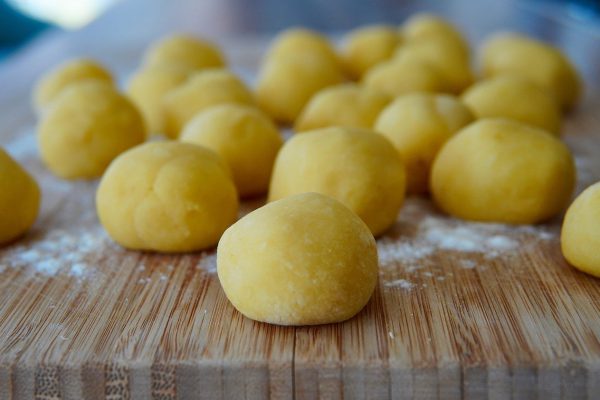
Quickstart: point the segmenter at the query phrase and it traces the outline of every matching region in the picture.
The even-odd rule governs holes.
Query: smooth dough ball
[[[181,252],[202,250],[216,245],[223,232],[237,219],[238,197],[228,169],[222,159],[211,150],[193,144],[170,141],[145,143],[122,154],[110,166],[102,178],[96,194],[97,211],[100,221],[113,240],[129,249],[169,252]]]
[[[276,159],[269,192],[269,201],[273,201],[292,195],[305,192],[316,192],[328,195],[343,203],[365,221],[375,236],[379,235],[394,223],[405,196],[405,170],[399,154],[387,139],[373,131],[355,128],[332,127],[307,132],[293,137],[284,145]]]
[[[598,250],[600,247],[600,183],[596,183],[588,188],[577,197],[567,210],[563,224],[561,234],[561,245],[563,254],[569,263],[579,270],[600,278],[600,253]]]
[[[442,18],[431,14],[421,13],[413,16],[403,24],[402,31],[403,36],[408,41],[414,41],[443,38],[452,41],[452,47],[458,50],[467,59],[469,55],[469,46],[461,33],[450,23]]]
[[[378,90],[368,87],[351,84],[343,84],[324,89],[316,94],[305,107],[295,123],[295,128],[297,132],[332,126],[340,126],[364,128],[372,128],[375,120],[381,111],[389,102],[389,97]]]
[[[277,35],[270,46],[264,58],[264,63],[279,58],[315,57],[331,63],[332,65],[339,66],[339,59],[334,49],[326,37],[314,31],[303,28],[292,28],[284,31]]]
[[[282,325],[314,325],[344,321],[354,316],[367,304],[376,286],[378,274],[378,261],[376,243],[367,226],[350,210],[334,199],[317,193],[303,193],[271,203],[245,216],[225,232],[219,244],[217,254],[217,268],[219,279],[227,297],[238,311],[254,320]]]
[[[357,29],[349,33],[345,40],[342,50],[342,55],[346,69],[353,78],[360,78],[370,68],[392,57],[396,48],[401,41],[401,35],[395,27],[383,25],[375,25]]]
[[[233,104],[225,104],[206,109],[198,114],[187,124],[182,133],[181,140],[207,147],[219,154],[229,166],[232,172],[234,182],[240,196],[245,197],[259,195],[267,192],[274,161],[283,141],[275,124],[260,111],[252,107]]]
[[[86,59],[76,59],[65,62],[44,75],[37,83],[34,90],[34,104],[37,111],[41,112],[66,88],[72,84],[88,80],[97,80],[106,82],[112,84],[113,80],[110,72],[94,60]]]
[[[144,141],[146,133],[143,117],[133,104],[113,87],[102,82],[89,81],[72,85],[61,94],[47,111],[38,128],[38,142],[41,158],[49,169],[56,175],[65,179],[94,178],[101,175],[112,160],[124,151]]]
[[[578,101],[581,96],[582,88],[581,80],[575,68],[565,56],[556,48],[548,44],[516,34],[509,33],[496,35],[486,41],[482,48],[481,57],[482,72],[486,77],[490,77],[505,74],[518,75],[527,78],[553,93],[563,108],[567,109],[573,107]]]
[[[34,223],[38,214],[40,202],[40,190],[35,180],[14,160],[0,147],[0,244],[4,244],[13,240],[25,233]]]
[[[226,63],[224,57],[218,47],[208,41],[181,34],[177,34],[165,38],[150,47],[145,56],[145,64],[148,66],[177,66],[188,69],[196,70],[223,67]]]
[[[452,215],[469,220],[525,224],[537,223],[549,219],[564,209],[571,197],[575,180],[575,169],[571,153],[563,143],[546,131],[508,119],[484,119],[471,124],[452,137],[440,151],[433,164],[431,176],[431,188],[434,199],[440,208]]]
[[[162,104],[165,121],[165,133],[172,138],[177,138],[185,125],[199,112],[209,107],[220,104],[231,103],[250,105],[255,105],[254,96],[241,80],[228,70],[217,69],[199,72],[190,77],[185,83],[168,92],[162,99]]]
[[[556,135],[560,135],[561,119],[560,108],[554,97],[544,89],[526,78],[508,75],[503,75],[484,80],[473,85],[462,94],[462,99],[478,118],[491,118],[498,117],[511,119],[532,125],[546,130]]]
[[[431,165],[439,150],[448,139],[459,130],[474,120],[472,113],[462,102],[450,95],[440,95],[416,93],[399,97],[381,112],[378,118],[374,129],[388,138],[400,154],[407,170],[407,193],[422,194],[429,191],[429,178]]]

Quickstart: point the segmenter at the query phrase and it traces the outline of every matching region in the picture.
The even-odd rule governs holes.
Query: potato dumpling
[[[106,82],[112,85],[113,79],[109,71],[97,62],[89,59],[75,59],[66,62],[60,65],[43,75],[41,79],[36,83],[34,91],[34,105],[37,111],[41,112],[66,88],[72,84],[87,80],[97,80]]]
[[[469,54],[469,48],[468,44],[461,33],[450,23],[442,18],[428,13],[422,13],[414,15],[403,24],[401,32],[407,41],[415,41],[441,38],[445,38],[452,42],[452,47],[460,51],[464,58],[468,58]]]
[[[175,34],[162,39],[149,48],[144,58],[144,64],[147,66],[177,66],[188,69],[195,70],[225,67],[226,63],[224,57],[218,47],[208,41],[181,34]]]
[[[381,111],[389,102],[389,97],[378,90],[355,84],[343,84],[324,89],[313,96],[296,121],[295,128],[297,132],[332,126],[342,126],[364,128],[372,128],[375,120]]]
[[[304,28],[290,28],[278,34],[271,44],[264,58],[265,63],[275,59],[304,57],[306,56],[320,58],[324,61],[329,62],[339,68],[339,59],[334,49],[325,36],[322,35],[317,32]]]
[[[381,112],[377,120],[374,129],[388,138],[400,154],[407,170],[407,193],[422,194],[428,192],[430,169],[436,155],[445,142],[456,132],[474,120],[472,113],[462,102],[450,95],[415,93],[399,97]]]
[[[553,93],[563,109],[572,108],[578,101],[581,96],[582,86],[580,78],[575,68],[565,56],[556,48],[548,44],[513,33],[497,34],[486,41],[482,49],[480,62],[484,76],[489,77],[506,74],[517,75],[527,78]]]
[[[276,159],[269,191],[269,202],[295,194],[306,192],[316,192],[328,195],[343,203],[363,219],[374,235],[379,235],[394,223],[405,196],[405,171],[400,156],[388,140],[370,130],[354,128],[331,127],[311,131],[292,137],[282,148]]]
[[[218,245],[217,258],[217,268],[219,279],[227,297],[238,311],[253,320],[282,325],[312,325],[339,322],[353,317],[367,304],[376,286],[378,274],[378,260],[376,243],[367,226],[350,210],[334,199],[317,193],[303,193],[268,204],[242,218],[225,232]]]
[[[40,190],[35,180],[13,159],[0,147],[0,246],[17,238],[23,234],[32,226],[36,219],[39,211],[40,201]]]
[[[549,219],[564,209],[572,195],[575,179],[575,169],[571,153],[563,143],[546,131],[508,119],[482,119],[468,126],[451,138],[439,152],[433,164],[431,176],[431,190],[435,201],[441,209],[452,215],[469,220],[524,224],[537,223]]]
[[[598,250],[600,247],[600,183],[596,183],[581,193],[569,207],[566,213],[561,232],[561,244],[563,254],[569,263],[579,270],[600,278],[600,253]]]
[[[383,25],[375,25],[359,28],[349,33],[345,39],[342,54],[346,70],[353,77],[359,79],[368,70],[372,67],[390,58],[401,40],[400,34],[395,27]]]
[[[194,74],[183,84],[165,94],[162,99],[162,106],[165,119],[165,133],[172,138],[178,138],[185,124],[199,112],[207,108],[218,104],[231,103],[250,105],[255,104],[253,95],[241,80],[231,72],[222,69],[200,71]]]
[[[560,108],[554,97],[547,91],[528,79],[517,76],[502,75],[478,82],[465,91],[461,97],[464,102],[474,113],[479,118],[488,118],[499,117],[511,119],[532,125],[546,130],[556,135],[560,135],[561,119]]]
[[[216,245],[221,235],[237,219],[238,197],[227,166],[217,154],[210,150],[193,144],[170,141],[145,143],[126,152],[114,160],[102,178],[96,194],[97,211],[100,221],[112,239],[126,248],[164,252],[181,252],[202,250]]]
[[[112,160],[124,151],[144,141],[146,133],[143,117],[133,104],[113,87],[105,82],[95,81],[86,81],[68,86],[48,109],[38,127],[38,144],[41,157],[48,168],[57,176],[68,179],[93,178],[100,176]]]
[[[220,155],[229,166],[232,172],[234,182],[240,196],[245,197],[259,195],[267,192],[274,161],[283,141],[275,124],[260,111],[252,107],[234,104],[223,104],[206,109],[195,116],[185,127],[182,133],[181,140],[207,147]]]

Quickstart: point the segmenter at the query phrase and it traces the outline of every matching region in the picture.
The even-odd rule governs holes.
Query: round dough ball
[[[532,125],[546,130],[556,135],[560,135],[561,117],[560,108],[554,97],[545,90],[529,80],[521,77],[508,75],[503,75],[481,81],[472,86],[462,94],[462,99],[478,118],[491,118],[498,117],[511,119]]]
[[[245,197],[259,195],[267,192],[271,174],[275,158],[283,142],[278,130],[272,121],[259,111],[251,107],[233,104],[225,104],[209,108],[199,113],[187,124],[182,133],[181,140],[206,147],[218,153],[229,166],[232,172],[234,182],[240,196]]]
[[[342,54],[346,68],[352,77],[359,78],[370,68],[392,57],[396,48],[401,40],[400,32],[394,27],[383,25],[374,25],[357,29],[351,32],[345,39],[345,43],[342,50]]]
[[[375,89],[354,84],[344,84],[324,89],[313,96],[296,121],[295,128],[297,132],[332,126],[342,126],[364,128],[372,128],[375,120],[381,111],[389,102],[389,97],[383,93]]]
[[[452,24],[440,17],[426,13],[421,13],[413,16],[403,24],[402,31],[403,37],[408,41],[415,41],[433,39],[444,38],[452,42],[452,47],[459,51],[465,58],[469,58],[469,46],[463,36]]]
[[[312,57],[319,58],[330,63],[335,66],[339,66],[339,59],[334,49],[329,42],[326,37],[314,31],[303,28],[292,28],[284,31],[277,35],[270,46],[264,58],[266,63],[274,59],[284,58]]]
[[[354,128],[331,127],[312,131],[294,136],[284,145],[276,159],[269,192],[269,202],[295,194],[306,192],[316,192],[328,195],[343,203],[365,221],[375,236],[379,235],[394,223],[405,196],[405,170],[399,154],[386,138],[369,130]]]
[[[65,179],[94,178],[101,175],[112,160],[122,152],[144,141],[146,134],[143,118],[135,106],[124,96],[111,86],[103,82],[87,81],[81,83],[70,85],[55,101],[45,114],[38,129],[38,144],[42,160],[54,174]]]
[[[226,63],[224,57],[218,47],[208,41],[181,34],[177,34],[164,38],[150,47],[145,56],[145,64],[148,66],[177,66],[188,69],[195,70],[224,67]]]
[[[450,214],[469,220],[524,224],[537,223],[548,219],[563,210],[571,197],[575,180],[575,169],[571,153],[562,142],[545,131],[515,121],[503,119],[484,119],[471,124],[450,139],[437,155],[432,168],[431,179],[432,194],[439,207]]]
[[[228,70],[217,69],[199,72],[190,77],[185,83],[168,92],[162,99],[163,114],[165,118],[165,133],[172,138],[177,138],[185,125],[198,113],[207,108],[218,104],[231,103],[251,105],[255,104],[253,95],[241,80]]]
[[[576,198],[567,210],[563,224],[561,234],[561,245],[563,254],[569,263],[578,269],[594,276],[600,277],[600,252],[597,251],[600,246],[600,183],[596,183],[588,188]]]
[[[374,129],[388,138],[400,154],[407,170],[407,192],[413,194],[420,194],[427,193],[429,189],[429,178],[431,165],[439,150],[447,140],[459,130],[474,120],[472,113],[462,102],[450,95],[439,95],[419,93],[415,93],[399,97],[379,114]]]
[[[565,56],[557,49],[548,44],[516,34],[499,34],[487,40],[482,49],[480,62],[482,66],[483,74],[488,77],[504,74],[518,75],[531,80],[554,94],[564,110],[573,107],[578,101],[581,96],[582,88],[581,80],[575,68]]]
[[[25,233],[34,223],[38,214],[40,202],[40,190],[35,180],[14,160],[0,147],[0,244],[4,244],[13,240]]]
[[[196,145],[171,141],[145,143],[122,154],[110,166],[102,178],[96,196],[97,211],[100,221],[113,240],[129,249],[169,252],[181,252],[201,250],[215,246],[223,232],[237,219],[238,197],[227,166],[213,151]]]
[[[312,325],[339,322],[353,317],[367,304],[376,286],[378,274],[378,260],[375,240],[366,225],[353,213],[336,200],[317,193],[303,193],[271,203],[245,216],[225,232],[219,244],[217,254],[217,269],[220,282],[228,298],[237,310],[251,319],[281,325]]]
[[[86,59],[76,59],[65,62],[44,75],[37,83],[34,90],[34,104],[37,111],[41,112],[66,88],[72,84],[90,80],[97,80],[106,82],[112,85],[113,81],[111,73],[94,60]]]

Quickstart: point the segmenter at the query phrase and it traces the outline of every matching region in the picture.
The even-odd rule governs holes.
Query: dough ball
[[[14,160],[0,147],[0,244],[4,244],[13,240],[25,233],[34,223],[38,214],[40,202],[40,190],[35,180]]]
[[[413,16],[403,24],[402,31],[403,36],[407,41],[434,40],[441,38],[447,39],[452,42],[452,47],[460,52],[464,58],[469,58],[469,46],[463,36],[452,24],[440,17],[426,13],[421,13]]]
[[[231,72],[221,69],[215,69],[196,73],[183,84],[168,92],[163,98],[162,103],[165,120],[165,133],[172,138],[177,138],[185,125],[198,113],[207,108],[218,104],[231,103],[254,105],[254,99],[252,94],[242,81]]]
[[[596,183],[588,188],[575,199],[568,209],[566,213],[562,228],[561,237],[562,252],[569,263],[579,270],[600,278],[600,253],[598,250],[600,247],[600,183]]]
[[[169,252],[181,252],[201,250],[215,246],[223,232],[237,219],[238,197],[226,164],[211,150],[193,144],[170,141],[145,143],[122,154],[110,166],[101,180],[96,197],[97,210],[100,221],[113,240],[129,249]]]
[[[37,111],[41,113],[64,89],[72,84],[88,80],[97,80],[106,82],[112,84],[113,81],[110,72],[94,60],[86,59],[76,59],[65,62],[44,75],[37,83],[34,90],[34,104]]]
[[[439,207],[450,214],[469,220],[525,224],[542,222],[562,211],[571,197],[575,180],[575,171],[573,159],[568,149],[562,142],[545,131],[515,121],[503,119],[484,119],[471,124],[450,139],[437,155],[432,168],[431,179],[432,194]]]
[[[374,290],[378,276],[378,260],[375,240],[366,225],[350,210],[334,199],[317,193],[303,193],[271,203],[247,215],[226,231],[219,243],[217,255],[217,267],[219,279],[227,297],[238,311],[251,319],[281,325],[312,325],[339,322],[353,317],[367,304]]]
[[[375,89],[354,84],[343,84],[324,89],[313,96],[298,118],[295,125],[296,131],[303,131],[332,126],[341,126],[365,128],[372,128],[375,120],[380,112],[389,102],[389,97],[383,93]]]
[[[261,112],[251,107],[233,104],[225,104],[209,108],[196,115],[186,126],[182,134],[181,140],[206,147],[218,153],[230,167],[236,187],[240,196],[245,197],[259,195],[267,192],[274,161],[283,141],[275,124]]]
[[[354,128],[331,127],[307,132],[293,137],[284,145],[276,159],[269,194],[269,201],[273,201],[292,195],[305,192],[316,192],[328,195],[343,203],[365,221],[375,236],[379,235],[394,223],[405,196],[405,173],[403,164],[398,153],[386,138],[369,130]]]
[[[54,174],[65,179],[94,178],[101,175],[112,160],[122,152],[144,141],[146,134],[143,118],[135,106],[124,96],[111,86],[103,82],[88,81],[72,85],[63,91],[45,114],[38,128],[38,144],[42,160]]]
[[[149,133],[155,134],[164,133],[165,129],[165,124],[162,107],[162,98],[166,93],[184,83],[190,75],[190,70],[175,66],[161,66],[142,69],[134,74],[128,84],[127,93],[143,114]]]
[[[392,57],[396,48],[401,40],[400,32],[394,27],[383,25],[374,25],[357,29],[351,32],[345,39],[345,43],[342,50],[342,54],[346,69],[353,78],[360,78],[370,68]]]
[[[448,139],[459,130],[474,120],[472,113],[462,102],[450,95],[439,95],[419,93],[400,96],[379,115],[374,129],[388,138],[400,154],[407,170],[407,193],[420,194],[427,193],[429,188],[429,178],[431,165],[439,150]]]
[[[546,130],[556,135],[560,135],[561,117],[560,108],[555,98],[544,89],[527,79],[516,76],[503,75],[481,81],[472,86],[462,95],[462,99],[478,118],[490,118],[499,117],[511,119],[532,125]]]
[[[177,66],[188,69],[195,70],[224,67],[226,63],[224,57],[218,47],[208,41],[181,34],[177,34],[164,38],[150,47],[145,56],[145,64],[148,66]]]
[[[531,80],[554,94],[564,110],[573,107],[578,101],[581,96],[582,88],[580,77],[574,67],[566,57],[557,49],[548,44],[516,34],[500,34],[488,39],[483,46],[480,60],[484,76],[489,77],[505,74],[518,75]]]
[[[339,67],[339,59],[334,49],[329,42],[326,37],[314,31],[303,28],[292,28],[284,31],[277,35],[264,58],[264,62],[268,62],[274,59],[297,58],[306,57],[304,56],[319,58],[332,64]]]

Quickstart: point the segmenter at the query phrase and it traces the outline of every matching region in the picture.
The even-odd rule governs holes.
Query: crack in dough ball
[[[254,320],[282,325],[315,325],[344,321],[356,315],[368,302],[374,290],[378,275],[378,261],[376,244],[372,234],[362,220],[336,200],[317,193],[303,193],[271,203],[247,215],[227,230],[219,243],[217,255],[217,267],[219,279],[227,297],[238,311]]]
[[[218,47],[208,41],[181,34],[177,34],[164,38],[150,47],[145,56],[145,65],[152,67],[159,66],[177,66],[188,69],[197,70],[212,68],[220,68],[226,65],[225,59]]]
[[[395,27],[384,25],[374,25],[360,28],[350,32],[344,39],[344,44],[342,48],[342,55],[344,62],[346,71],[353,77],[358,79],[369,69],[378,64],[391,58],[401,41],[401,36],[399,31]]]

